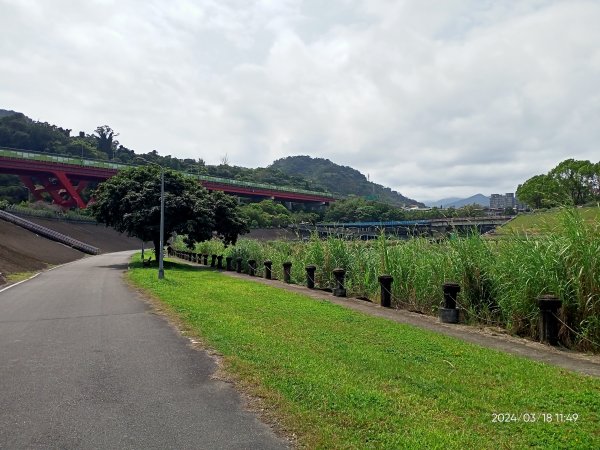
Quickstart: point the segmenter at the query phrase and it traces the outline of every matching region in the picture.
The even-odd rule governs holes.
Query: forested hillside
[[[72,130],[44,122],[35,121],[21,113],[0,109],[0,147],[4,147],[103,160],[111,160],[122,163],[143,164],[138,157],[176,170],[246,181],[273,184],[321,192],[328,191],[344,197],[349,196],[362,197],[396,206],[423,205],[388,188],[368,181],[364,175],[351,167],[341,166],[326,159],[303,156],[294,156],[278,160],[266,168],[248,168],[229,165],[225,162],[215,166],[208,166],[202,159],[180,158],[159,155],[156,150],[143,154],[138,153],[120,144],[117,138],[119,134],[107,125],[98,126],[92,133],[79,131],[72,135]],[[13,203],[19,202],[27,199],[27,191],[16,176],[8,175],[0,175],[0,198]]]
[[[246,168],[223,164],[208,167],[202,159],[180,158],[159,155],[156,150],[143,154],[138,153],[120,144],[117,138],[119,134],[106,125],[98,126],[93,133],[79,132],[72,136],[72,130],[47,123],[35,121],[20,113],[0,109],[0,147],[19,149],[104,160],[113,160],[120,163],[143,164],[138,157],[176,170],[253,182],[265,183],[319,191],[324,191],[324,187],[309,182],[302,177],[286,174],[274,168]],[[27,190],[14,175],[0,175],[0,199],[16,203],[27,199]]]
[[[0,118],[11,115],[16,114],[16,112],[11,110],[6,110],[0,109]]]
[[[274,161],[270,168],[280,170],[285,173],[291,175],[301,176],[309,180],[315,185],[324,186],[328,191],[343,196],[354,195],[391,204],[397,206],[408,206],[413,205],[424,206],[423,204],[412,199],[405,197],[399,193],[381,185],[371,182],[360,172],[350,167],[336,164],[327,159],[319,158],[312,158],[308,156],[291,156]]]

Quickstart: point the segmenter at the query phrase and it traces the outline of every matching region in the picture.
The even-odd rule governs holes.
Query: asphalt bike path
[[[244,409],[242,399],[229,383],[210,378],[217,368],[215,361],[207,353],[191,348],[188,340],[181,336],[136,293],[126,286],[122,278],[132,252],[128,251],[85,258],[44,273],[28,281],[0,292],[0,449],[33,448],[256,449],[279,449],[288,447],[288,443],[280,438],[253,413]]]

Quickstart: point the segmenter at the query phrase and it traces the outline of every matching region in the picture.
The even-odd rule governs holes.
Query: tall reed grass
[[[315,235],[306,242],[260,242],[241,238],[236,245],[225,249],[218,240],[198,244],[196,251],[210,254],[214,253],[257,260],[260,270],[264,260],[272,260],[274,278],[283,278],[282,262],[292,261],[292,283],[305,284],[305,265],[317,265],[316,286],[325,289],[333,287],[332,270],[338,266],[346,269],[346,287],[349,294],[379,301],[378,276],[385,273],[393,276],[392,294],[395,306],[434,315],[443,300],[441,285],[447,281],[456,281],[462,286],[458,301],[468,321],[500,325],[520,335],[538,338],[539,311],[536,302],[539,295],[553,293],[564,302],[559,317],[562,322],[560,333],[562,340],[567,346],[584,350],[600,351],[600,226],[596,223],[586,223],[576,209],[564,209],[559,216],[561,226],[543,234],[531,236],[516,233],[492,240],[476,234],[461,237],[453,236],[440,242],[421,237],[405,241],[390,240],[382,234],[376,241],[364,242],[330,238],[322,240]]]

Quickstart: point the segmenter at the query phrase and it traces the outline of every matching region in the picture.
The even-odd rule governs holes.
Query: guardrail
[[[100,249],[82,242],[70,237],[22,218],[2,210],[0,210],[0,218],[6,221],[14,224],[40,235],[55,241],[59,242],[88,254],[96,255],[100,253]]]
[[[97,222],[91,217],[78,214],[73,211],[67,211],[64,213],[55,212],[51,210],[41,209],[40,210],[31,208],[24,207],[17,205],[8,205],[5,211],[15,214],[23,216],[37,217],[54,221],[69,222],[89,224],[97,224]]]
[[[49,162],[74,165],[82,167],[94,167],[107,169],[120,170],[130,167],[135,167],[132,165],[121,163],[114,163],[108,161],[84,158],[78,158],[73,156],[52,154],[50,153],[36,152],[14,149],[4,148],[0,148],[0,156],[10,158],[20,159]]]
[[[289,187],[279,186],[263,183],[248,182],[224,178],[201,175],[187,174],[201,181],[204,181],[246,187],[272,190],[276,191],[297,193],[309,195],[334,198],[332,194],[325,192],[312,191]]]

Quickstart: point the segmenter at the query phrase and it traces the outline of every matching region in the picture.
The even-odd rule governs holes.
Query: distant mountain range
[[[482,194],[477,194],[467,198],[452,197],[424,203],[428,206],[433,207],[451,208],[449,207],[458,208],[463,207],[469,205],[476,204],[485,207],[489,207],[490,198]]]

